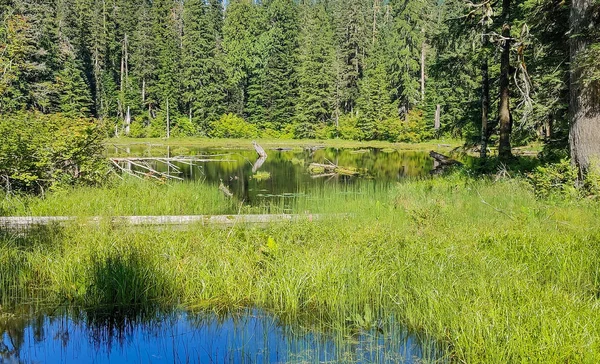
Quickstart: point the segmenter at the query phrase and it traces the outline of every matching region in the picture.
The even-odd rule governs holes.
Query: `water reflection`
[[[96,363],[160,362],[213,363],[289,363],[336,362],[353,363],[405,363],[420,362],[424,357],[432,359],[435,353],[432,349],[425,349],[420,341],[397,325],[392,324],[369,331],[354,330],[351,334],[336,334],[305,330],[296,325],[283,325],[274,317],[258,310],[251,310],[223,315],[212,313],[193,314],[181,311],[128,314],[75,311],[40,315],[32,319],[25,319],[21,316],[4,314],[0,320],[0,362],[15,363],[54,362],[71,363],[75,362]]]
[[[390,149],[364,149],[308,148],[303,150],[267,149],[268,159],[259,158],[254,150],[233,150],[177,147],[156,147],[137,145],[126,149],[120,148],[108,150],[113,155],[150,156],[218,156],[225,160],[219,161],[201,162],[193,164],[178,163],[177,167],[181,170],[179,176],[185,179],[200,180],[217,185],[221,182],[241,200],[251,204],[264,200],[270,197],[302,193],[327,184],[353,184],[358,179],[371,179],[376,183],[385,186],[406,178],[427,176],[433,167],[433,161],[426,152],[414,151],[401,151]],[[315,178],[308,173],[308,166],[312,163],[331,163],[346,168],[356,168],[364,172],[359,178],[341,175],[328,175],[323,178]],[[161,172],[173,172],[168,166],[158,163],[152,166]],[[271,178],[251,178],[259,172]]]

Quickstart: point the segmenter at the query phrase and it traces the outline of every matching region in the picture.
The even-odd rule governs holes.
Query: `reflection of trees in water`
[[[165,354],[194,360],[194,353],[187,351],[186,343],[206,345],[207,353],[216,358],[228,357],[234,360],[240,356],[269,358],[269,353],[276,353],[286,360],[313,360],[325,356],[331,359],[352,362],[401,362],[407,356],[436,357],[435,346],[429,338],[422,338],[405,330],[401,324],[389,318],[375,320],[373,326],[364,329],[351,322],[322,322],[323,318],[308,314],[293,316],[275,316],[257,309],[217,312],[212,311],[188,312],[142,308],[120,309],[96,309],[88,310],[73,308],[54,311],[50,317],[48,312],[40,312],[33,318],[25,318],[32,309],[23,304],[10,318],[0,320],[0,331],[9,341],[0,343],[0,359],[18,362],[24,348],[26,330],[32,330],[35,342],[49,340],[65,348],[69,345],[81,346],[86,342],[97,352],[108,356],[117,348],[137,353],[140,345],[148,345],[160,349],[161,342],[174,340],[183,342],[183,352],[174,352],[182,347],[164,348]],[[46,329],[54,334],[53,338],[46,337]],[[184,328],[181,332],[176,327]]]

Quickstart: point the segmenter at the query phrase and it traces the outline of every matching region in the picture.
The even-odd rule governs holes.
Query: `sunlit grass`
[[[283,318],[303,317],[333,327],[369,327],[394,317],[410,329],[433,337],[446,348],[447,359],[470,362],[597,362],[600,358],[600,207],[596,201],[564,201],[550,203],[536,199],[527,184],[517,179],[494,182],[453,176],[438,179],[405,182],[387,189],[366,183],[347,188],[333,187],[296,197],[290,208],[297,212],[345,212],[322,220],[254,226],[241,225],[224,228],[189,226],[185,229],[137,228],[124,226],[75,224],[25,237],[11,232],[0,238],[0,299],[4,302],[40,294],[51,302],[67,302],[84,307],[179,306],[189,309],[227,310],[243,307],[261,307]],[[175,203],[179,198],[168,193],[170,188],[190,189],[186,184],[176,187],[154,187],[166,202]],[[52,206],[60,205],[58,197]]]
[[[357,141],[337,139],[320,140],[308,139],[257,139],[256,141],[262,146],[266,148],[284,147],[299,148],[318,146],[322,146],[344,148],[361,148],[365,147],[382,148],[390,148],[402,150],[426,150],[442,148],[448,150],[463,144],[463,142],[457,139],[445,138],[446,139],[434,140],[421,143],[393,143],[385,141]],[[252,149],[251,141],[246,139],[226,139],[195,137],[187,137],[183,138],[111,138],[106,141],[106,146],[119,145],[123,146],[128,145],[143,144],[172,146],[199,147],[233,149],[239,148],[246,149]]]
[[[187,181],[183,183],[163,183],[151,180],[140,180],[132,178],[121,180],[113,176],[114,180],[101,187],[88,187],[66,188],[61,190],[49,192],[44,197],[35,197],[24,195],[18,195],[0,196],[0,215],[27,216],[123,216],[146,215],[186,215],[209,214],[228,214],[236,211],[236,202],[229,199],[215,186],[206,184],[201,181]]]

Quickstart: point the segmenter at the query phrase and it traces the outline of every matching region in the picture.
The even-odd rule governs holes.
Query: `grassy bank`
[[[121,180],[113,176],[113,180],[101,187],[87,187],[67,188],[48,193],[42,198],[29,195],[22,195],[16,194],[5,196],[0,201],[0,215],[27,216],[120,216],[145,215],[185,215],[208,214],[229,214],[235,212],[237,204],[223,195],[216,186],[194,181],[183,183],[159,183],[154,181],[131,178]]]
[[[322,146],[342,148],[392,148],[400,150],[428,150],[441,148],[450,150],[463,144],[463,142],[455,139],[447,139],[433,140],[421,143],[394,143],[383,141],[357,141],[337,139],[320,140],[308,139],[257,139],[256,141],[266,149],[279,147],[302,148],[313,146]],[[246,139],[228,139],[193,137],[186,137],[184,138],[111,138],[106,141],[106,145],[124,145],[147,144],[154,145],[196,147],[216,148],[235,149],[240,148],[245,149],[252,148],[251,141]]]
[[[410,329],[430,335],[446,346],[448,359],[470,362],[597,362],[600,358],[600,206],[592,201],[560,201],[552,203],[536,200],[528,185],[518,180],[478,181],[456,177],[400,184],[390,191],[362,189],[351,191],[324,191],[297,201],[297,209],[333,209],[354,212],[351,216],[322,221],[272,225],[267,227],[240,226],[224,229],[191,226],[186,230],[142,229],[106,224],[94,227],[75,225],[28,235],[4,234],[0,240],[0,299],[4,302],[41,293],[51,302],[69,302],[83,307],[179,305],[189,309],[225,309],[248,306],[265,308],[282,317],[301,317],[327,323],[333,327],[348,325],[367,327],[392,315],[402,320]],[[158,187],[164,200],[176,204],[167,186]]]

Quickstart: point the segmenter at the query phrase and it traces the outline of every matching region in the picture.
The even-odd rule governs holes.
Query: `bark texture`
[[[499,142],[499,157],[505,159],[512,156],[510,140],[512,129],[512,119],[510,109],[510,91],[509,87],[510,83],[510,32],[511,28],[510,21],[510,0],[503,0],[503,13],[504,23],[502,29],[503,45],[502,49],[501,62],[500,89],[499,114],[499,125],[500,129]]]
[[[489,103],[490,99],[489,92],[489,79],[488,62],[487,55],[484,55],[481,66],[482,85],[481,106],[481,133],[480,158],[486,158],[487,154],[488,140],[489,136],[488,127]],[[487,46],[487,35],[483,35],[482,40],[483,49]]]
[[[578,59],[588,48],[593,40],[585,33],[590,29],[594,29],[598,26],[591,15],[594,5],[594,0],[573,0],[570,17],[572,32],[570,47],[571,60],[570,101],[571,124],[569,138],[572,161],[579,168],[581,173],[585,173],[590,167],[592,163],[600,164],[600,86],[598,82],[584,83],[583,70],[578,66]]]

